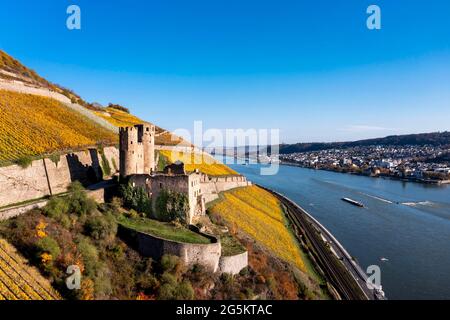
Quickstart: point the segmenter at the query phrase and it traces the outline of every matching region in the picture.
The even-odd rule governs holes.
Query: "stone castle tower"
[[[155,126],[146,122],[145,124],[140,124],[133,127],[122,127],[119,129],[120,141],[120,176],[125,177],[134,174],[149,174],[155,171],[155,150],[154,146],[155,140]]]

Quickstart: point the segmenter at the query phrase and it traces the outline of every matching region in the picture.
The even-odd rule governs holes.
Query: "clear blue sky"
[[[195,120],[204,120],[204,128],[280,128],[283,142],[349,140],[394,134],[450,130],[450,1],[380,0],[305,1],[261,0],[130,0],[126,1],[88,0],[55,1],[3,0],[0,7],[0,47],[50,80],[70,88],[89,101],[120,103],[128,107],[137,115],[168,129],[186,128],[191,130]],[[78,4],[82,11],[82,30],[70,32],[66,27],[66,7],[71,4]],[[366,28],[366,9],[369,4],[378,4],[382,11],[382,30],[372,32]]]

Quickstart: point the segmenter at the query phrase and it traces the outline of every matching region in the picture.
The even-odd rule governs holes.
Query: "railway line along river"
[[[388,299],[450,299],[450,186],[429,185],[378,178],[368,177],[281,165],[277,174],[272,176],[260,175],[261,164],[232,164],[228,158],[227,164],[250,180],[263,186],[284,194],[304,208],[330,231],[356,259],[364,270],[370,265],[378,265],[381,269],[381,283]],[[364,208],[342,201],[345,196],[364,204]]]

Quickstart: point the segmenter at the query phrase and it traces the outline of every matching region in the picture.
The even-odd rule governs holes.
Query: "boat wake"
[[[429,201],[421,201],[417,202],[402,202],[401,204],[408,206],[414,207],[417,206],[433,206],[434,204],[433,202]]]
[[[379,197],[364,193],[360,193],[371,198],[387,203],[392,204],[393,202],[389,200],[385,199]]]

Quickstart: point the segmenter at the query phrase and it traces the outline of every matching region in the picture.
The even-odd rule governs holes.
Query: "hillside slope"
[[[93,112],[100,117],[117,127],[121,127],[132,126],[143,123],[145,121],[133,115],[128,112],[111,107],[107,107]],[[155,126],[156,132],[155,142],[157,145],[172,146],[178,145],[179,146],[185,146],[189,147],[193,145],[188,142],[168,131],[160,127]]]
[[[66,97],[73,103],[77,103],[86,107],[92,106],[86,102],[78,95],[72,91],[59,85],[50,82],[39,75],[33,70],[27,67],[0,49],[0,79],[20,84],[22,84],[31,88],[41,88],[46,89],[52,92],[58,93]]]
[[[115,133],[102,127],[86,117],[55,100],[39,96],[22,94],[14,92],[0,90],[0,164],[4,164],[21,158],[25,156],[33,156],[61,150],[90,146],[100,143],[117,143],[118,138]]]
[[[222,217],[231,224],[236,226],[271,250],[280,257],[285,260],[292,263],[302,271],[306,271],[305,265],[298,245],[295,239],[286,226],[287,224],[280,202],[268,192],[256,186],[250,186],[244,188],[234,189],[223,194],[223,199],[209,209],[211,213]]]

